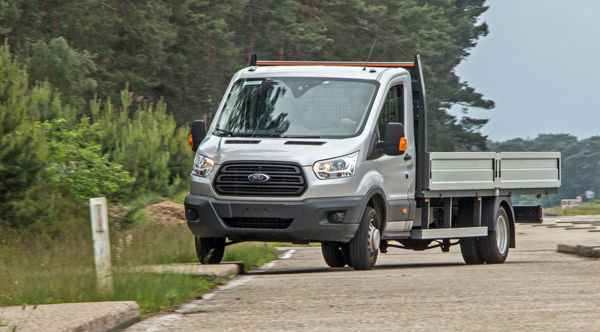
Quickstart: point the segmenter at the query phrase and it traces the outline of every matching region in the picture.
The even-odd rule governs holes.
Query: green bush
[[[94,143],[94,139],[102,134],[96,130],[97,125],[90,125],[88,117],[84,119],[70,131],[66,119],[57,119],[41,123],[40,127],[45,134],[48,153],[48,165],[43,173],[45,179],[59,187],[64,187],[77,198],[84,199],[108,195],[123,186],[135,181],[127,172],[122,170],[122,166],[114,162],[110,162],[107,155],[102,155],[100,145]]]
[[[121,92],[120,107],[116,107],[109,101],[103,104],[96,98],[90,101],[91,120],[87,118],[79,103],[72,100],[84,92],[77,90],[78,83],[87,82],[87,89],[94,84],[86,78],[93,68],[73,70],[61,77],[52,74],[70,66],[92,66],[89,54],[71,51],[63,40],[53,40],[48,44],[40,42],[35,44],[36,59],[30,59],[31,68],[40,80],[46,75],[52,76],[58,87],[46,81],[28,85],[29,77],[23,66],[13,59],[6,44],[0,48],[0,224],[15,227],[27,227],[43,221],[46,227],[38,227],[39,231],[49,230],[52,237],[58,236],[62,224],[65,230],[71,228],[61,221],[65,216],[54,212],[58,210],[78,215],[78,207],[85,205],[85,200],[90,197],[107,196],[114,202],[135,200],[135,196],[144,195],[172,196],[183,192],[193,155],[187,144],[187,128],[178,127],[163,101],[156,103],[136,102],[137,110],[131,114],[131,107],[139,97],[125,90]],[[67,100],[75,105],[63,104],[61,92],[67,94]],[[50,62],[48,68],[44,67],[44,58]],[[129,215],[132,220],[138,217]]]
[[[123,90],[121,94],[121,106],[116,108],[110,101],[104,103],[96,98],[90,102],[93,121],[104,134],[98,141],[102,146],[103,151],[110,154],[111,160],[120,164],[136,179],[135,183],[124,188],[121,193],[128,196],[152,192],[158,193],[164,196],[169,196],[180,191],[185,182],[181,180],[187,177],[191,165],[193,154],[187,145],[187,139],[188,129],[183,127],[178,128],[173,116],[167,113],[167,105],[161,100],[156,105],[141,102],[131,118],[130,110],[134,97],[133,93]]]

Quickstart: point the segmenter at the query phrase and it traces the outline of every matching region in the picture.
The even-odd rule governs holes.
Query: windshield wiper
[[[286,138],[301,138],[316,139],[321,138],[321,136],[317,136],[303,135],[284,135],[279,137]]]
[[[237,136],[236,134],[230,131],[226,130],[216,127],[215,130],[218,134],[224,134],[222,135],[218,135],[221,136],[229,136],[233,137]]]
[[[281,137],[282,133],[281,132],[264,130],[254,130],[256,131],[251,131],[240,133],[236,133],[236,135],[240,136],[255,137],[259,138],[260,137],[265,137],[269,138],[274,137],[272,138],[277,138]]]
[[[251,137],[272,137],[277,138],[282,137],[281,134],[272,134],[263,133],[259,134],[251,134]]]

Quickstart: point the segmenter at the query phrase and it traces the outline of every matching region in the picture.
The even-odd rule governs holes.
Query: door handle
[[[405,154],[404,159],[406,161],[413,159],[411,158],[413,157],[409,154]]]

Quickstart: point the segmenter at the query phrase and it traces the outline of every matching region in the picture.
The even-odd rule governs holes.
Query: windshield
[[[234,85],[215,128],[215,134],[222,136],[285,137],[349,137],[358,134],[364,123],[378,84],[373,81],[329,79],[325,78],[295,78],[279,78],[239,80]]]

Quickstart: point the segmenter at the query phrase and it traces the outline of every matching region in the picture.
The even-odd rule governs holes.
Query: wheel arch
[[[496,226],[495,221],[497,217],[499,207],[503,207],[509,219],[510,235],[510,239],[509,248],[516,248],[515,231],[515,224],[514,211],[512,205],[512,201],[510,197],[488,197],[483,199],[482,214],[482,226],[487,226],[489,231],[494,231]]]
[[[510,239],[509,248],[516,248],[516,237],[515,222],[514,211],[512,206],[512,202],[510,198],[507,199],[509,200],[503,200],[500,204],[505,210],[507,214],[509,219],[510,233],[511,237]]]
[[[384,229],[387,222],[388,203],[385,197],[383,189],[379,187],[374,187],[366,194],[366,204],[363,206],[361,215],[364,214],[366,207],[370,207],[375,209],[379,216],[380,220],[380,230]]]

